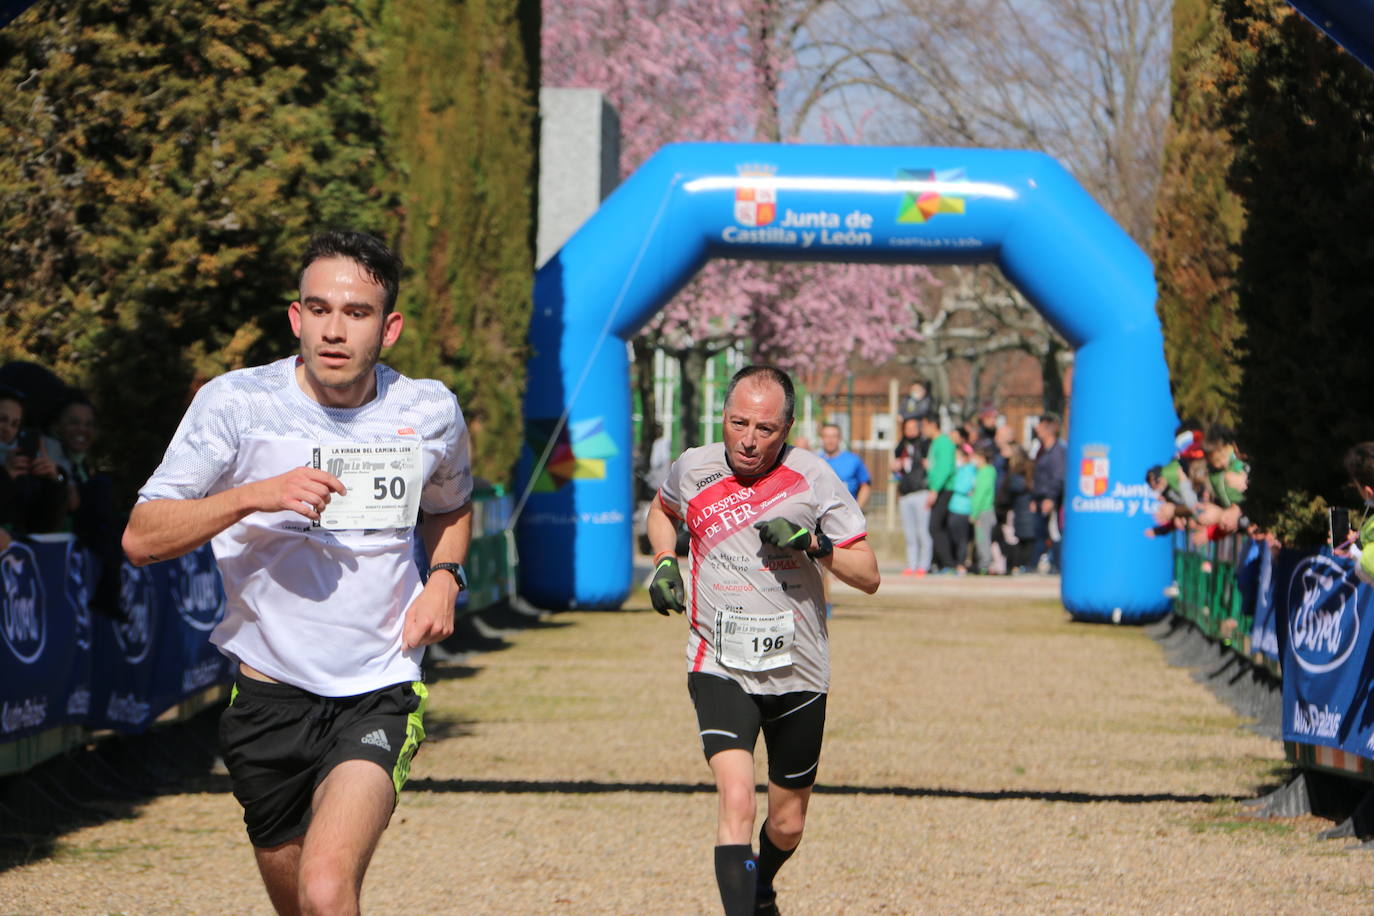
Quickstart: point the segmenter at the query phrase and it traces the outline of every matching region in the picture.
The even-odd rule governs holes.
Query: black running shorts
[[[703,750],[707,760],[722,750],[737,748],[753,753],[760,729],[763,733],[767,754],[769,781],[784,788],[804,788],[815,784],[824,730],[826,694],[815,692],[795,692],[778,695],[755,695],[747,693],[735,680],[701,672],[688,674],[688,686],[696,710]]]
[[[409,773],[411,761],[425,735],[422,720],[427,691],[421,682],[402,683],[352,697],[322,697],[288,685],[251,679],[241,674],[236,677],[229,707],[223,713],[219,727],[219,745],[230,776],[233,793],[244,809],[244,818],[251,843],[259,847],[272,847],[302,835],[309,826],[314,790],[337,764],[353,759],[374,761],[390,775],[398,795]]]

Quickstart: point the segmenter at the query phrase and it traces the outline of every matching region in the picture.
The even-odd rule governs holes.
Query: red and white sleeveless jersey
[[[829,678],[828,639],[820,565],[802,551],[764,545],[754,523],[781,517],[814,531],[818,526],[839,549],[866,537],[865,517],[845,486],[825,462],[809,451],[785,445],[781,463],[759,478],[737,479],[727,462],[723,442],[687,450],[670,468],[658,496],[667,513],[685,522],[690,532],[691,556],[687,601],[690,630],[686,654],[688,670],[730,677],[750,693],[773,695],[797,691],[827,691]],[[786,611],[793,615],[794,631],[791,643],[791,664],[759,672],[728,667],[719,660],[714,629],[718,613],[729,612],[761,617]]]

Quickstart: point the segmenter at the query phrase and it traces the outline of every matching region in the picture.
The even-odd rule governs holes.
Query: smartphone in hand
[[[39,435],[34,429],[26,427],[20,429],[16,437],[16,451],[21,455],[31,460],[37,457],[39,442]]]
[[[1340,548],[1346,546],[1350,538],[1349,513],[1347,509],[1340,507],[1330,507],[1328,511],[1329,537],[1333,548]]]

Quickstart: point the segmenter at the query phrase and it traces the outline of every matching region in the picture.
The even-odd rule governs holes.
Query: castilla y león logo
[[[555,492],[575,480],[606,480],[606,461],[618,455],[618,449],[605,428],[604,418],[598,416],[591,419],[559,425],[556,419],[530,419],[526,421],[526,442],[536,460],[547,453],[546,461],[540,469],[533,488],[534,493]]]
[[[955,195],[952,188],[943,186],[966,182],[966,173],[964,168],[941,170],[922,168],[898,169],[897,177],[898,181],[920,183],[924,186],[919,189],[913,188],[904,193],[899,205],[897,223],[926,223],[939,214],[965,214],[966,203],[964,197]]]
[[[1081,494],[1086,497],[1102,496],[1107,492],[1110,466],[1108,456],[1108,447],[1099,445],[1087,445],[1083,449],[1080,467],[1079,488]]]
[[[776,166],[757,164],[739,165],[738,172],[743,181],[736,185],[734,208],[735,222],[747,227],[760,227],[768,225],[777,217],[776,189],[764,180],[773,178],[776,172]],[[762,179],[756,183],[746,179]]]

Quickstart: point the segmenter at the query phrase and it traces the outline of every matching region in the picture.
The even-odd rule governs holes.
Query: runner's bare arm
[[[676,529],[671,518],[663,507],[661,499],[657,494],[651,501],[646,521],[646,532],[648,536],[651,548],[656,556],[662,552],[674,552],[677,539]]]
[[[298,467],[278,476],[249,483],[200,499],[158,499],[136,504],[122,538],[122,547],[131,562],[139,566],[180,556],[197,548],[230,526],[254,512],[293,511],[313,521],[319,519],[319,512],[329,501],[331,492],[344,493],[344,487],[336,477],[318,469]]]
[[[446,571],[436,571],[428,580],[423,590],[407,610],[403,632],[403,648],[409,649],[441,641],[453,633],[455,603],[459,593],[457,578]],[[427,514],[421,524],[421,534],[431,566],[440,563],[465,563],[472,535],[471,502],[449,513]]]
[[[821,559],[820,563],[843,582],[868,594],[874,594],[880,585],[880,576],[875,557],[865,538],[844,547],[835,547],[831,555]],[[812,548],[816,546],[814,534]]]

